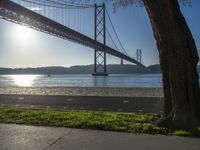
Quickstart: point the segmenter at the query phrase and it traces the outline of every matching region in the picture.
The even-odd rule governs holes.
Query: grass
[[[193,134],[188,131],[180,131],[182,130],[173,131],[169,129],[156,126],[156,125],[151,124],[160,117],[158,115],[142,114],[127,113],[107,112],[83,111],[72,110],[66,111],[57,110],[41,109],[36,109],[14,108],[10,108],[0,107],[0,123],[8,123],[21,124],[41,126],[67,127],[75,128],[92,129],[96,129],[112,131],[118,131],[134,133],[162,134],[175,135],[187,136],[191,136]]]
[[[180,130],[176,130],[175,132],[174,130],[174,135],[179,136],[192,136],[192,133],[188,131]]]

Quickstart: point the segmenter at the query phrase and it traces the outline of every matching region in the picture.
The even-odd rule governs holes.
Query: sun
[[[18,42],[30,42],[32,39],[33,32],[32,29],[29,28],[21,25],[17,25],[14,30],[14,34]]]

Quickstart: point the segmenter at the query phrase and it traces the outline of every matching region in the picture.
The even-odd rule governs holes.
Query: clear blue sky
[[[28,67],[51,66],[61,66],[84,65],[93,64],[94,56],[93,57],[94,51],[91,49],[83,46],[43,33],[30,29],[22,28],[18,25],[8,22],[4,20],[0,19],[0,67]],[[119,36],[124,46],[127,51],[131,56],[135,55],[136,49],[142,49],[143,55],[144,64],[147,65],[155,64],[159,62],[158,58],[158,54],[152,32],[149,19],[144,8],[136,8],[133,6],[126,8],[119,8],[116,13],[113,13],[113,9],[112,6],[107,6],[110,15]],[[182,7],[182,11],[192,32],[194,38],[196,43],[197,47],[200,48],[200,18],[199,20],[200,0],[192,0],[192,7]],[[107,56],[107,62],[110,64],[116,63],[120,63],[119,59],[111,56]],[[93,31],[93,26],[90,27]]]

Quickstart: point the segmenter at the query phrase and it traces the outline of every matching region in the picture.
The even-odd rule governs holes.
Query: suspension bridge
[[[0,0],[0,18],[5,20],[19,24],[60,38],[89,47],[90,48],[94,49],[94,71],[93,75],[107,75],[106,64],[106,54],[112,55],[142,67],[146,67],[142,64],[141,57],[141,51],[137,51],[137,58],[135,59],[129,56],[122,44],[115,29],[110,16],[106,8],[104,3],[93,4],[84,2],[80,3],[80,0],[75,1],[61,0]]]

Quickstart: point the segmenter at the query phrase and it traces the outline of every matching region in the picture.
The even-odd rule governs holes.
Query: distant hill
[[[93,65],[84,65],[86,66],[81,66],[63,67],[47,67],[29,68],[0,68],[0,74],[89,74],[93,73]],[[125,64],[127,65],[107,65],[107,70],[109,74],[128,74],[132,73],[137,74],[147,74],[160,73],[160,67],[158,64],[149,66],[145,68],[139,67],[135,65],[131,65]],[[200,66],[198,66],[197,70],[200,72]]]

